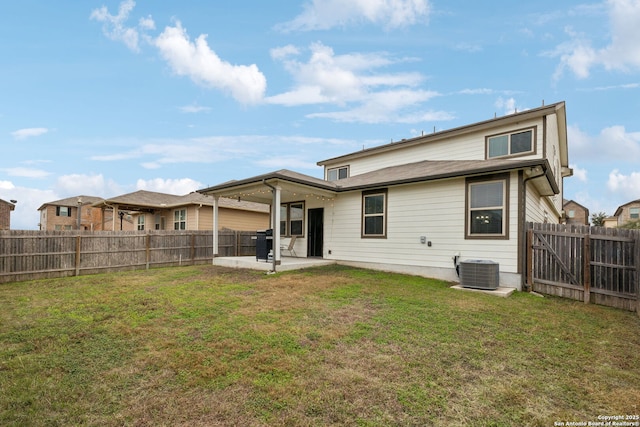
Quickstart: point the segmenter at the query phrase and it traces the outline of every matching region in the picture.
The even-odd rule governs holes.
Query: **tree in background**
[[[604,221],[607,216],[605,212],[599,212],[597,213],[593,213],[591,216],[591,222],[592,226],[604,226]]]
[[[637,220],[632,220],[628,221],[619,228],[632,229],[640,229],[640,219],[635,219]]]

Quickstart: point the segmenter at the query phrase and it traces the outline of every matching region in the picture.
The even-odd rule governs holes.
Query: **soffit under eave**
[[[565,103],[563,102],[557,106],[556,111],[556,115],[558,134],[558,139],[560,154],[561,166],[565,167],[569,167],[568,150],[568,138],[567,133],[566,112]]]
[[[281,189],[281,203],[285,203],[309,200],[319,200],[317,201],[331,200],[335,198],[335,192],[329,191],[312,186],[279,179],[271,179],[266,182],[274,187],[279,186]],[[273,200],[271,188],[262,182],[253,182],[255,183],[245,184],[205,193],[209,195],[245,201],[267,204],[271,205]]]

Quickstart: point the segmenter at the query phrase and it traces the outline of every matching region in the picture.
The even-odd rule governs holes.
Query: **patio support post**
[[[219,213],[218,209],[219,203],[219,196],[214,196],[213,207],[213,259],[219,255],[219,235],[218,231],[219,223]]]
[[[281,211],[280,207],[281,203],[281,186],[277,185],[276,184],[274,193],[273,210],[274,214],[273,216],[274,224],[272,224],[273,236],[273,246],[274,272],[275,270],[275,265],[281,265],[280,246],[280,231]]]

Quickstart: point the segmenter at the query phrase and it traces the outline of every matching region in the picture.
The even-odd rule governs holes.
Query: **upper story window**
[[[327,180],[330,181],[334,181],[347,178],[349,174],[349,170],[347,166],[343,166],[343,167],[332,168],[327,170]]]
[[[364,192],[362,195],[362,237],[386,237],[386,226],[387,196],[387,190],[376,190],[369,192]]]
[[[174,211],[174,230],[186,230],[186,209],[180,209],[182,210],[178,210]]]
[[[640,219],[640,208],[636,207],[633,207],[629,209],[630,215],[630,219]]]
[[[56,209],[56,216],[72,217],[71,216],[71,209],[70,207],[62,206],[57,206]]]
[[[507,238],[508,218],[508,180],[506,176],[501,176],[493,178],[487,178],[483,180],[471,180],[467,182],[467,238]]]
[[[534,130],[532,129],[525,130],[487,137],[487,158],[492,158],[526,154],[534,152]]]

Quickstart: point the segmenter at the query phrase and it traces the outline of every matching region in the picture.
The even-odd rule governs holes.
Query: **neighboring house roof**
[[[577,206],[585,210],[586,211],[588,211],[588,209],[584,206],[579,203],[574,201],[575,200],[569,200],[563,199],[563,207],[569,204],[570,203],[572,203]]]
[[[538,182],[541,191],[550,195],[559,193],[559,189],[552,175],[550,165],[546,159],[531,159],[523,160],[501,159],[484,160],[424,161],[389,167],[335,181],[328,181],[298,173],[285,169],[236,181],[229,181],[219,185],[199,190],[199,192],[223,195],[233,194],[249,200],[265,200],[270,195],[252,193],[250,188],[274,181],[291,183],[301,185],[315,189],[335,193],[373,188],[391,185],[396,185],[491,173],[498,173],[521,169],[529,169],[534,170],[532,178]],[[242,193],[242,189],[246,189],[247,193]]]
[[[0,203],[4,203],[8,205],[9,205],[9,208],[12,212],[15,208],[15,204],[11,202],[6,201],[2,199],[0,199]]]
[[[515,123],[532,118],[540,117],[553,113],[557,113],[561,166],[568,167],[568,157],[566,127],[566,114],[564,101],[492,119],[429,134],[425,134],[420,136],[366,149],[340,156],[317,162],[318,166],[324,166],[331,163],[342,162],[379,153],[382,153],[400,148],[423,144],[433,141],[437,141],[469,133],[504,125]]]
[[[80,199],[82,206],[90,204],[92,205],[103,200],[102,198],[93,196],[80,195],[76,196],[45,203],[41,205],[38,209],[39,211],[43,209],[47,206],[77,206]]]
[[[621,215],[623,209],[628,206],[634,204],[640,204],[640,199],[636,199],[638,200],[635,200],[619,206],[615,212],[614,215],[616,217],[620,215]]]
[[[92,206],[99,207],[109,207],[114,205],[118,205],[119,209],[135,211],[143,210],[164,209],[170,209],[182,206],[191,205],[198,205],[213,206],[213,199],[200,193],[194,192],[184,195],[176,195],[142,190],[99,201]],[[218,203],[220,207],[235,209],[249,210],[268,213],[270,208],[265,205],[258,204],[246,201],[239,201],[221,198]]]

